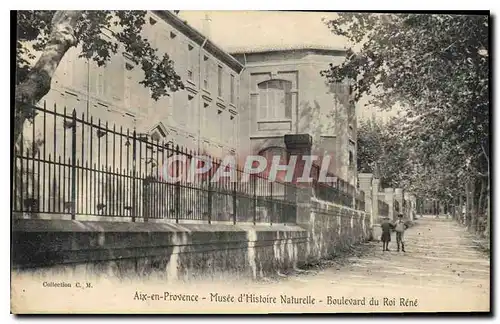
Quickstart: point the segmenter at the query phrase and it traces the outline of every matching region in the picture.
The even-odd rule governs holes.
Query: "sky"
[[[326,12],[288,12],[266,11],[180,11],[179,16],[201,32],[205,34],[203,29],[205,17],[207,13],[211,19],[210,28],[210,38],[217,44],[229,52],[235,49],[242,48],[281,45],[303,44],[331,46],[343,48],[346,42],[343,38],[333,35],[322,21],[322,18],[332,19],[336,17],[336,13]]]
[[[213,42],[228,52],[240,49],[249,49],[275,46],[279,45],[286,46],[301,44],[307,45],[326,46],[336,48],[344,48],[349,45],[345,38],[334,35],[321,19],[335,19],[338,15],[333,12],[289,12],[267,11],[179,11],[179,17],[198,30],[209,37]],[[365,106],[369,98],[364,98],[358,104],[357,115],[359,119],[371,118],[373,114],[385,121],[396,112],[381,112],[375,107]],[[210,19],[210,26],[207,34],[206,28],[206,20],[207,14]]]

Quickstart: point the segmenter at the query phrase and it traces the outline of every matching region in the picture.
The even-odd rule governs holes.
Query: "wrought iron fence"
[[[247,176],[249,181],[232,181],[227,177],[221,177],[219,181],[210,181],[218,170],[226,167],[221,161],[211,157],[198,161],[195,153],[172,143],[151,139],[147,135],[124,129],[82,114],[78,116],[74,109],[69,115],[65,107],[63,111],[49,110],[44,103],[44,107],[33,107],[36,116],[22,135],[14,154],[13,199],[13,212],[25,214],[67,215],[73,219],[90,216],[118,218],[129,221],[156,219],[195,220],[208,222],[219,221],[265,223],[296,223],[296,188],[293,184],[273,182],[259,175],[247,174],[237,168],[232,168],[237,180]],[[197,163],[212,163],[212,167],[208,173],[194,177],[181,177],[173,182],[164,172],[167,160],[174,155],[183,157],[183,161],[174,161],[168,169],[172,178],[188,174],[187,170],[193,161]]]
[[[365,211],[365,195],[364,191],[359,191],[356,195],[356,209],[360,210]]]
[[[335,203],[344,206],[361,210],[365,210],[364,206],[365,202],[364,194],[361,190],[361,194],[356,192],[355,187],[351,185],[342,179],[337,177],[332,172],[327,172],[325,176],[336,180],[330,183],[319,181],[321,168],[317,165],[313,163],[312,170],[313,186],[315,194],[319,199]]]

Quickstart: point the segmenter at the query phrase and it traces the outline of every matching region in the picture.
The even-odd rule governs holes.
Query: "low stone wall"
[[[305,264],[323,257],[330,256],[348,245],[368,239],[370,225],[368,216],[363,212],[318,201],[312,201],[309,224],[304,225],[198,224],[145,223],[100,222],[61,220],[30,220],[26,219],[13,221],[13,267],[25,271],[37,271],[41,268],[59,271],[100,275],[104,273],[117,277],[146,276],[152,275],[169,279],[193,279],[201,277],[216,277],[229,275],[236,277],[257,278]]]
[[[351,245],[360,242],[370,240],[370,227],[371,227],[369,214],[361,211],[313,199],[311,202],[311,213],[309,225],[304,227],[308,230],[311,238],[312,248],[308,250],[308,258],[313,260],[321,258],[329,257]]]

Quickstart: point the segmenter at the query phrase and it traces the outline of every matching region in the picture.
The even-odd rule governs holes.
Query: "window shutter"
[[[100,70],[101,70],[99,75],[100,77],[101,96],[104,100],[108,100],[109,99],[109,95],[108,91],[109,89],[107,81],[107,75],[110,74],[106,67],[101,67]]]
[[[111,58],[110,62],[108,64],[107,68],[109,71],[106,75],[106,82],[108,86],[109,90],[109,99],[113,102],[118,102],[121,106],[123,103],[124,92],[125,74],[125,59],[120,53]]]
[[[139,112],[141,112],[140,102],[139,97],[137,92],[134,88],[136,87],[135,82],[136,81],[132,79],[134,78],[130,78],[129,81],[129,85],[130,85],[129,89],[130,97],[130,106],[131,110]]]
[[[76,89],[86,93],[88,84],[88,64],[86,59],[82,58],[78,58],[79,50],[74,50],[76,51],[72,51],[71,57],[72,63],[72,86]]]
[[[268,94],[267,83],[264,84],[259,86],[259,99],[258,97],[259,105],[259,117],[260,119],[264,119],[268,117],[267,115],[268,107]]]
[[[278,108],[276,102],[277,89],[275,88],[268,88],[268,93],[267,91],[268,99],[268,105],[267,109],[268,111],[268,115],[267,113],[268,118],[275,118],[279,115],[277,114]]]
[[[262,117],[258,111],[259,107],[258,108],[259,96],[258,94],[252,94],[250,98],[250,112],[252,123],[251,121],[252,132],[255,131],[257,126],[256,119],[258,120],[258,119],[262,118]]]
[[[96,83],[96,92],[99,99],[103,99],[103,74],[101,68],[98,68],[97,72]]]
[[[90,75],[89,76],[89,91],[91,95],[96,96],[97,96],[97,79],[98,73],[97,64],[91,60],[89,60],[90,67],[89,71]]]
[[[149,113],[150,101],[152,100],[151,96],[150,89],[145,87],[141,84],[138,83],[143,79],[142,75],[141,77],[134,80],[133,81],[137,90],[138,97],[137,99],[139,108],[143,114],[147,114]]]
[[[66,62],[64,67],[65,69],[65,76],[63,84],[71,88],[75,87],[74,86],[74,81],[75,75],[74,71],[75,67],[74,60],[74,53],[75,49],[74,48],[70,48],[66,54]]]
[[[285,118],[290,119],[292,118],[292,94],[291,92],[287,92],[285,95]]]
[[[132,110],[132,101],[131,80],[131,76],[129,72],[125,73],[124,82],[124,105],[126,109],[128,109]]]

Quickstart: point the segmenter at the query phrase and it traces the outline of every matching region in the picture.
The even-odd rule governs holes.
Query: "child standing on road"
[[[397,245],[397,250],[399,253],[400,249],[400,243],[401,245],[402,251],[405,252],[404,245],[404,232],[408,227],[403,220],[403,214],[398,214],[398,219],[395,224],[396,237]]]
[[[382,231],[381,240],[383,244],[383,251],[389,251],[388,246],[388,245],[391,240],[391,231],[393,228],[393,224],[390,222],[388,217],[385,217],[382,222],[381,227]]]

